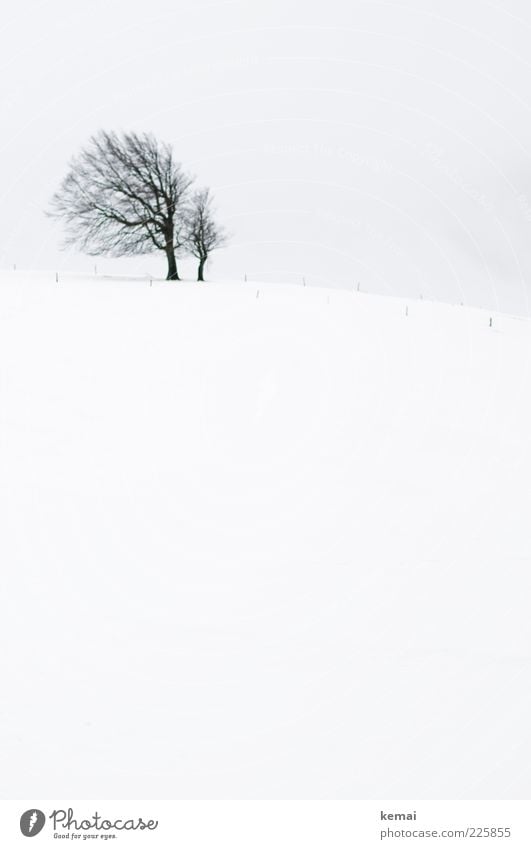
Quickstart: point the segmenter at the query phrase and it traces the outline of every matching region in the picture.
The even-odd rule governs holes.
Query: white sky
[[[60,251],[61,228],[42,214],[71,157],[98,128],[149,130],[173,144],[178,158],[214,190],[221,218],[234,235],[231,247],[216,255],[209,277],[301,282],[341,286],[360,283],[365,290],[473,303],[527,313],[531,271],[531,9],[525,0],[409,0],[405,3],[349,0],[237,0],[233,2],[106,0],[27,0],[3,3],[0,46],[3,133],[0,262],[2,267],[92,270],[94,259]],[[164,257],[155,255],[128,260],[98,260],[99,272],[164,274]]]

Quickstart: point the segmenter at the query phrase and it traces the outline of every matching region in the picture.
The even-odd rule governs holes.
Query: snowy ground
[[[408,302],[362,294],[304,288],[242,285],[127,282],[17,273],[0,275],[0,512],[1,520],[0,795],[10,798],[526,798],[531,794],[531,322],[489,314],[459,306]]]

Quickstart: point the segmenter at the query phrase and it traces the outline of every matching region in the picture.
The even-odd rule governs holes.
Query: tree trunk
[[[206,261],[206,257],[200,259],[198,269],[198,275],[197,280],[200,282],[204,282],[204,269]]]
[[[174,247],[173,244],[167,244],[166,249],[166,253],[168,265],[167,280],[180,280],[178,273]]]

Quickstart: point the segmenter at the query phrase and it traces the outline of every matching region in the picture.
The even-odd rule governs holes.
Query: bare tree
[[[158,141],[152,134],[121,133],[100,131],[70,163],[70,168],[58,191],[52,198],[50,215],[62,219],[66,225],[65,246],[75,246],[90,255],[128,256],[163,251],[167,259],[167,279],[179,280],[176,257],[185,240],[184,213],[188,191],[193,181],[174,160],[171,147]]]
[[[204,268],[209,256],[212,251],[226,244],[228,237],[224,229],[215,222],[210,190],[204,189],[195,192],[188,206],[186,218],[186,230],[185,243],[189,252],[199,260],[197,281],[204,281]]]

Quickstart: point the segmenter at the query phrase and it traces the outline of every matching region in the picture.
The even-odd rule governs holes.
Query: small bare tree
[[[193,181],[174,160],[171,147],[158,141],[152,134],[121,133],[100,131],[70,163],[70,168],[57,193],[52,197],[50,215],[62,219],[66,225],[65,246],[75,246],[90,255],[106,254],[114,257],[146,254],[159,250],[165,253],[167,260],[167,280],[179,280],[176,257],[185,240],[184,213],[188,192]]]
[[[197,280],[204,281],[204,268],[209,256],[212,251],[225,245],[229,237],[224,229],[215,222],[210,189],[203,189],[194,193],[187,210],[185,230],[186,231],[185,244],[189,252],[199,260]]]

